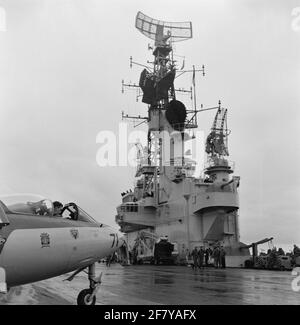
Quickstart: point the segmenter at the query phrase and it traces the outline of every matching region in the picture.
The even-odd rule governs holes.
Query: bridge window
[[[125,204],[127,205],[122,205],[121,207],[121,211],[124,212],[138,212],[138,204]]]

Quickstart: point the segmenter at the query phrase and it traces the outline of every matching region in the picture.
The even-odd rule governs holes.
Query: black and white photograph
[[[0,309],[5,305],[96,305],[105,308],[99,319],[110,320],[199,320],[198,305],[300,305],[300,0],[46,0],[0,0]]]

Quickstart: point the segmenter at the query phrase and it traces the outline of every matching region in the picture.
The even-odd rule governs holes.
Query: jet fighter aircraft
[[[30,283],[58,276],[66,273],[75,272],[65,280],[70,281],[79,273],[87,268],[88,272],[89,288],[81,291],[78,296],[77,301],[78,305],[93,305],[96,301],[96,295],[101,282],[101,275],[96,278],[95,269],[95,263],[105,257],[110,255],[124,244],[121,233],[108,226],[96,221],[82,209],[74,203],[65,204],[59,216],[53,214],[53,202],[37,195],[14,195],[12,196],[0,197],[0,292],[5,293],[12,287]]]

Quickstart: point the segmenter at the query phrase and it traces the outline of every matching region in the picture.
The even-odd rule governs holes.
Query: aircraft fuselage
[[[99,224],[44,216],[11,214],[7,216],[10,224],[0,229],[0,240],[2,237],[5,241],[0,247],[0,266],[5,270],[7,287],[11,287],[38,281],[64,274],[90,265],[111,254],[122,245],[121,234],[110,227]]]

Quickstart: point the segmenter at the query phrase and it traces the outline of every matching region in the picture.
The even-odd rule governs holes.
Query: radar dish
[[[180,131],[184,128],[186,117],[187,115],[185,105],[181,102],[176,100],[172,100],[168,105],[167,108],[166,113],[165,115],[167,120],[170,124],[175,130]]]
[[[161,45],[166,44],[166,41],[169,40],[172,42],[177,42],[186,40],[192,38],[192,22],[167,22],[153,19],[145,15],[141,12],[137,12],[136,21],[135,27],[143,34],[149,38],[155,41],[155,45]]]

